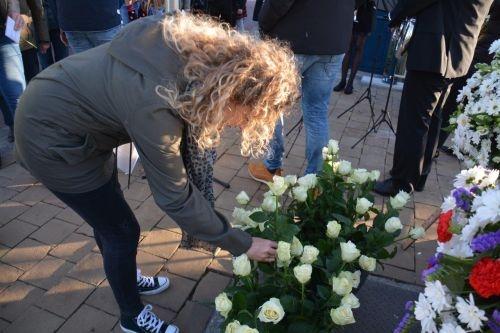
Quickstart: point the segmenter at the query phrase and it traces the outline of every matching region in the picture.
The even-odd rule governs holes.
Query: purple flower
[[[475,251],[473,252],[482,253],[495,249],[500,243],[500,230],[496,230],[498,231],[479,235],[475,238],[473,239],[471,243],[471,248]]]
[[[443,254],[441,253],[439,253],[435,255],[430,256],[427,262],[428,264],[428,268],[432,267],[438,264],[441,259],[443,256]]]
[[[498,324],[500,324],[500,311],[497,309],[495,309],[492,316],[493,320]]]
[[[496,308],[493,313],[492,317],[487,323],[489,327],[493,333],[500,333],[500,310],[499,312]]]
[[[410,313],[406,313],[401,320],[398,325],[394,330],[393,333],[402,333],[406,329],[412,318],[412,316]]]
[[[470,210],[472,201],[474,197],[473,196],[467,189],[461,188],[457,188],[459,189],[454,190],[452,194],[455,199],[456,205],[465,211],[469,211]]]
[[[409,312],[413,311],[414,307],[414,301],[407,301],[405,305],[405,310]]]
[[[440,269],[442,267],[438,264],[435,265],[429,268],[422,271],[421,275],[421,279],[424,283],[425,282],[428,276],[434,273]]]

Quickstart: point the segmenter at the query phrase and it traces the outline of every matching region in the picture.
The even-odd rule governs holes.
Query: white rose
[[[317,184],[317,178],[316,174],[308,174],[298,179],[298,183],[299,185],[307,188],[308,189],[314,188]]]
[[[277,207],[277,201],[275,196],[266,196],[263,201],[261,207],[264,211],[268,212],[272,212],[276,211]]]
[[[232,216],[234,218],[233,223],[236,227],[240,227],[243,229],[253,228],[257,227],[258,224],[252,220],[251,220],[249,216],[253,213],[250,211],[248,211],[242,208],[236,207],[235,207],[233,211]]]
[[[273,178],[273,182],[268,183],[270,190],[274,195],[279,196],[283,195],[283,193],[287,190],[288,186],[289,185],[285,182],[285,178],[280,176],[275,175]]]
[[[285,314],[284,310],[278,298],[272,298],[261,306],[260,311],[258,315],[259,321],[266,323],[271,323],[276,324],[282,320]]]
[[[241,205],[246,205],[251,200],[245,191],[241,191],[236,197],[236,201]]]
[[[291,260],[291,252],[290,254],[291,248],[291,244],[283,241],[279,241],[278,243],[277,252],[277,256],[278,262],[281,262],[282,264],[286,264],[287,267]]]
[[[346,244],[345,242],[340,243],[342,260],[345,262],[352,262],[357,259],[360,255],[360,251],[359,251],[354,243],[350,241],[349,240]]]
[[[403,191],[401,191],[395,196],[390,198],[390,203],[392,208],[396,209],[400,209],[405,206],[407,202],[410,198],[410,195],[407,193]]]
[[[323,160],[327,161],[330,160],[331,156],[329,152],[329,151],[328,147],[323,147],[322,150],[322,156]]]
[[[292,240],[291,248],[290,251],[292,256],[297,257],[302,255],[303,251],[303,247],[299,239],[294,236]]]
[[[341,230],[341,225],[336,221],[329,221],[327,225],[327,230],[326,235],[327,233],[327,237],[334,239],[338,237]]]
[[[230,323],[226,326],[225,333],[236,333],[237,329],[241,326],[239,321],[236,320]]]
[[[335,309],[331,309],[330,314],[332,321],[336,324],[341,326],[355,323],[355,320],[352,311],[350,307],[344,305],[339,307]]]
[[[363,184],[368,180],[370,173],[365,169],[355,169],[351,177],[353,182],[357,184]]]
[[[339,146],[338,141],[331,139],[330,138],[328,145],[328,151],[330,154],[334,154],[334,155],[338,153],[339,151]]]
[[[285,177],[285,183],[289,185],[290,186],[294,186],[297,182],[297,176],[295,175],[288,175],[286,176]]]
[[[219,294],[215,299],[215,305],[216,311],[220,313],[220,315],[224,317],[224,318],[228,318],[227,317],[232,308],[232,303],[227,296],[227,294],[223,292],[223,293]]]
[[[342,278],[337,277],[333,277],[332,280],[332,289],[337,295],[342,296],[349,294],[352,291],[353,287],[351,281],[350,282],[347,278],[341,277]]]
[[[340,279],[340,277],[344,277],[351,281],[353,288],[358,288],[361,281],[361,273],[359,270],[354,272],[344,271],[340,272],[338,276]]]
[[[378,170],[372,170],[369,175],[370,182],[371,181],[377,181],[379,179],[380,175],[380,171]]]
[[[365,198],[358,198],[356,203],[356,207],[355,209],[357,214],[365,214],[373,205],[374,204],[367,199]]]
[[[416,227],[412,229],[409,234],[411,238],[415,240],[424,238],[425,236],[425,229],[422,227]]]
[[[234,274],[240,276],[244,276],[242,277],[249,275],[251,271],[251,264],[246,254],[243,254],[233,259],[233,270]]]
[[[340,173],[342,175],[349,175],[352,169],[351,164],[351,162],[343,160],[342,159],[339,163],[338,168],[338,173]]]
[[[316,261],[319,254],[319,250],[315,247],[313,246],[308,245],[304,246],[302,255],[300,259],[301,263],[306,264],[312,264]]]
[[[399,218],[397,217],[390,217],[385,223],[385,231],[389,233],[393,233],[397,231],[402,229],[402,224]]]
[[[352,309],[356,309],[360,307],[360,303],[358,298],[354,295],[351,293],[349,294],[344,296],[341,300],[341,305],[344,305],[349,307]]]
[[[304,264],[296,266],[293,270],[294,274],[294,275],[298,281],[302,284],[306,284],[311,278],[312,270],[312,266],[309,264]]]
[[[252,328],[247,325],[241,325],[243,326],[239,326],[235,331],[235,333],[258,333],[260,332],[256,329]]]
[[[361,255],[361,256],[359,259],[359,264],[360,266],[363,270],[371,272],[375,270],[376,268],[376,259],[374,258],[363,255]]]
[[[301,186],[296,186],[298,187],[294,187],[292,191],[294,199],[298,201],[299,202],[305,202],[307,199],[308,194],[308,190],[307,187]]]

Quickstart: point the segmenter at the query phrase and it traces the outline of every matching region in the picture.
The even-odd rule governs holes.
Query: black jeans
[[[113,292],[123,317],[136,317],[143,308],[137,288],[136,257],[140,231],[139,225],[132,211],[125,200],[118,181],[116,169],[109,182],[97,189],[86,193],[76,194],[53,192],[59,199],[65,203],[84,219],[87,223],[93,227],[96,242],[102,254],[105,273]]]
[[[401,99],[394,154],[393,167],[390,173],[395,181],[403,185],[411,184],[415,187],[423,187],[431,170],[433,157],[437,148],[438,138],[441,127],[441,106],[445,103],[448,93],[448,89],[453,81],[436,73],[417,71],[408,71],[406,77]]]

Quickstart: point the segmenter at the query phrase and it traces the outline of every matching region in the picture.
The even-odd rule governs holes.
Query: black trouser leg
[[[433,114],[438,104],[442,94],[446,92],[449,85],[449,81],[440,75],[435,73],[416,71],[408,71],[406,77],[402,95],[396,137],[393,165],[391,174],[395,181],[403,185],[411,183],[415,186],[418,182],[423,171],[426,152],[426,147],[434,147],[437,134],[435,128],[438,117],[433,125]],[[431,125],[433,130],[430,133]]]
[[[93,227],[97,242],[102,254],[105,273],[120,309],[122,316],[129,317],[137,316],[143,308],[137,288],[136,263],[136,258],[140,229],[139,225],[132,211],[126,202],[121,191],[115,170],[114,175],[108,183],[93,191],[79,194],[73,194],[54,192],[57,197],[71,208]]]
[[[442,108],[442,128],[445,128],[449,126],[449,120],[452,114],[457,110],[458,106],[457,98],[461,89],[465,86],[467,77],[462,77],[455,80],[450,90],[449,95],[444,104]],[[445,131],[441,128],[438,141],[438,148],[442,147],[449,136],[450,132]]]

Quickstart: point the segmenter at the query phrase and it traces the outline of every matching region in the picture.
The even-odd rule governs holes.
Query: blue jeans
[[[98,46],[105,43],[110,42],[121,29],[121,25],[107,30],[99,31],[65,31],[66,36],[70,47],[72,48],[75,53],[79,53]]]
[[[1,110],[4,117],[4,121],[7,126],[12,127],[14,122],[14,114],[20,97],[26,86],[21,52],[18,44],[15,43],[5,36],[0,36],[0,98],[4,99],[1,105]]]
[[[53,29],[49,31],[50,36],[51,48],[47,50],[45,54],[38,53],[39,62],[43,69],[44,69],[56,62],[68,56],[68,48],[64,45],[60,39],[59,29]]]
[[[329,138],[328,113],[329,102],[332,92],[335,80],[335,75],[339,70],[344,55],[296,55],[296,59],[298,63],[302,76],[302,107],[303,117],[306,134],[306,155],[307,163],[306,174],[319,172],[322,168],[322,148],[327,145]],[[276,123],[274,136],[271,142],[267,158],[264,162],[265,166],[271,170],[281,168],[282,164],[284,151],[283,122],[282,119]]]

